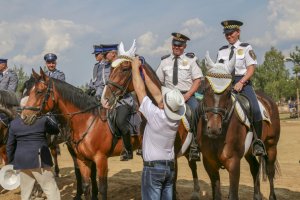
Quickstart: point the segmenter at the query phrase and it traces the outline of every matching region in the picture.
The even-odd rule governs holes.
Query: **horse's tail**
[[[259,161],[260,165],[260,170],[261,176],[263,181],[266,181],[267,179],[268,174],[271,173],[268,168],[267,161],[268,163],[268,157],[266,156],[262,156],[264,157],[260,157]],[[277,159],[276,159],[272,167],[274,167],[273,171],[274,170],[275,171],[274,174],[274,178],[276,178],[280,176],[281,176],[281,171],[279,163]]]

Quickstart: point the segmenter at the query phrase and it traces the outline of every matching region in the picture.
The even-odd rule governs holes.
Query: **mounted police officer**
[[[156,73],[162,84],[168,88],[172,89],[176,88],[182,93],[186,102],[190,107],[192,111],[196,110],[199,104],[197,100],[194,95],[198,89],[201,83],[201,78],[204,76],[197,62],[197,58],[194,53],[184,53],[186,46],[186,42],[191,39],[180,33],[172,33],[173,38],[172,41],[172,54],[165,55],[161,58],[161,62],[156,72]],[[191,146],[190,158],[194,160],[200,160],[198,149],[194,140]],[[196,134],[194,130],[194,139]]]
[[[256,56],[250,44],[241,42],[239,39],[240,37],[240,27],[244,24],[240,21],[234,20],[227,20],[220,23],[222,24],[225,37],[229,44],[221,47],[218,52],[217,62],[222,63],[228,62],[232,58],[235,52],[236,58],[235,68],[233,72],[234,76],[233,87],[234,85],[234,90],[243,94],[248,98],[250,102],[253,115],[253,125],[256,134],[258,138],[255,139],[253,144],[254,150],[254,154],[259,156],[265,154],[264,146],[262,141],[260,140],[262,133],[262,118],[258,102],[256,95],[254,91],[250,80],[254,73],[257,63]]]
[[[16,91],[18,84],[18,78],[17,74],[13,70],[8,68],[7,63],[7,59],[0,59],[0,90],[6,90],[14,92],[16,92]]]
[[[56,68],[57,64],[57,56],[55,54],[51,53],[47,53],[44,57],[45,63],[46,61],[46,66],[48,70],[45,72],[49,77],[57,79],[63,81],[65,81],[65,76],[64,72],[61,71]]]

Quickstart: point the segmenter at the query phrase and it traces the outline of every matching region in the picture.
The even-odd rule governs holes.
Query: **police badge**
[[[243,53],[243,49],[238,49],[237,52],[238,55],[243,55],[244,51]]]
[[[253,50],[250,50],[249,53],[250,57],[254,60],[256,60],[256,56]]]

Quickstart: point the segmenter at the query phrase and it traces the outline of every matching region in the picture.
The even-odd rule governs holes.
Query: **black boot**
[[[200,153],[198,145],[196,141],[195,135],[194,134],[190,145],[189,160],[192,161],[190,160],[197,161],[201,161]]]
[[[262,156],[266,155],[265,147],[263,141],[261,140],[262,132],[262,121],[255,121],[257,122],[253,122],[253,126],[255,131],[255,133],[257,137],[253,142],[252,145],[253,152],[252,152],[254,156]]]
[[[122,152],[120,156],[120,160],[122,161],[126,161],[130,159],[133,159],[133,155],[131,143],[131,137],[129,133],[127,134],[123,134],[122,136],[124,147],[125,147]]]

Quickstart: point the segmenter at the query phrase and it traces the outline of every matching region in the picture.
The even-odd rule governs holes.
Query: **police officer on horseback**
[[[172,33],[173,38],[172,41],[172,54],[165,55],[161,58],[161,62],[156,72],[156,73],[162,84],[168,88],[172,89],[176,88],[183,94],[185,101],[189,106],[193,113],[198,108],[199,104],[197,100],[194,95],[197,91],[201,83],[201,78],[204,76],[198,64],[198,59],[194,53],[184,53],[186,46],[186,42],[191,39],[180,33]],[[194,160],[200,160],[200,155],[198,149],[197,144],[194,139],[192,145],[190,147],[190,158]],[[194,137],[196,137],[196,131],[193,129]]]
[[[45,62],[47,69],[47,71],[45,72],[49,77],[57,79],[63,81],[65,81],[65,76],[64,72],[61,71],[56,68],[57,64],[57,56],[55,54],[51,53],[47,53],[44,57]]]
[[[256,95],[254,91],[250,80],[254,73],[257,63],[256,56],[250,44],[241,42],[239,39],[240,37],[240,26],[244,25],[241,21],[233,20],[227,20],[220,23],[222,24],[225,37],[229,44],[221,47],[218,52],[217,62],[222,63],[228,62],[232,58],[235,53],[236,57],[236,61],[235,66],[233,72],[234,77],[233,84],[234,90],[243,94],[247,97],[250,102],[251,107],[253,114],[253,127],[257,137],[253,143],[253,154],[259,156],[265,154],[264,144],[260,139],[262,135],[262,117]]]
[[[95,93],[96,98],[100,100],[105,86],[111,71],[111,65],[113,61],[117,58],[118,54],[117,52],[118,48],[118,44],[110,44],[108,45],[102,44],[100,45],[94,45],[94,52],[97,62],[94,67],[93,74],[93,78],[90,83],[88,91],[94,90],[95,92],[87,92],[91,94]],[[133,98],[131,94],[126,94],[120,99],[119,99],[115,106],[116,112],[115,119],[115,123],[117,132],[121,135],[123,140],[124,148],[120,156],[120,161],[126,161],[133,158],[132,146],[131,145],[130,126],[129,122],[132,111],[133,110],[134,102]]]

